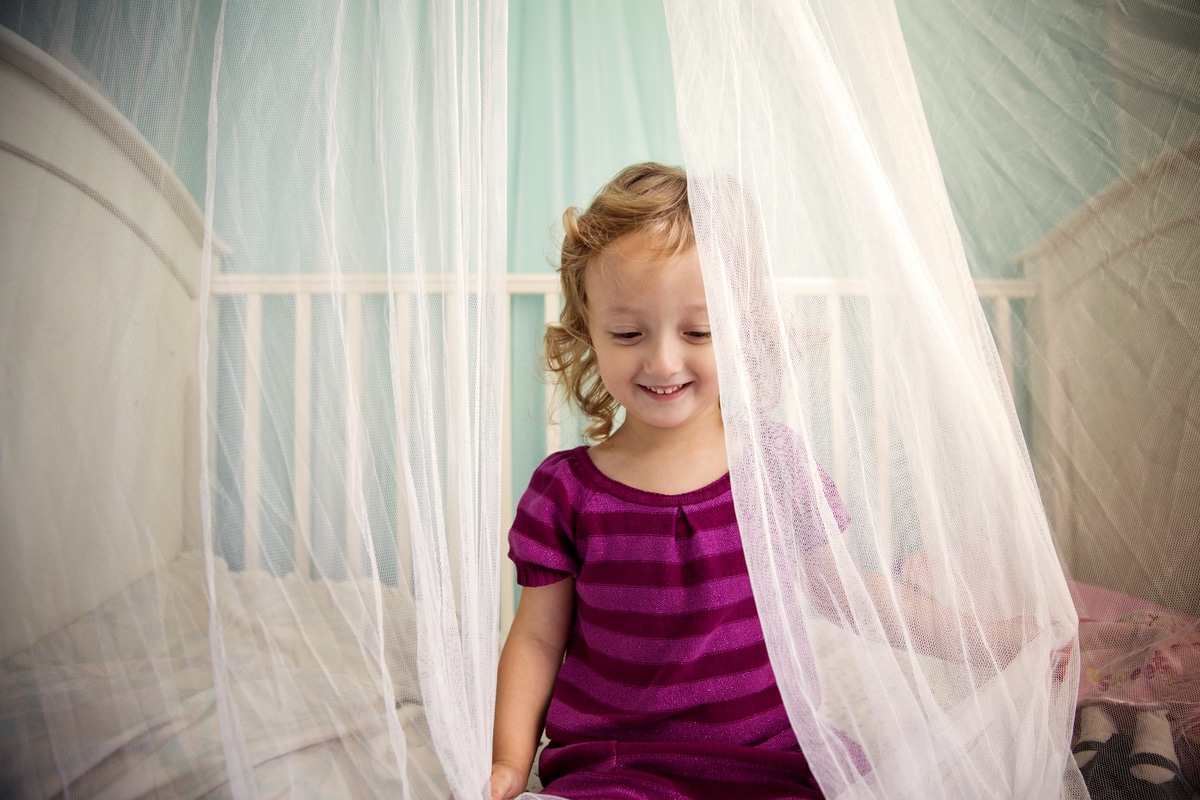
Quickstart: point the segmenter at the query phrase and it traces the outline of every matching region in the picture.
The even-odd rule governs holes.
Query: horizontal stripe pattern
[[[655,596],[657,604],[653,613],[672,613],[703,612],[728,606],[741,596],[740,590],[741,576],[735,576],[710,581],[695,587],[662,587]],[[644,598],[645,588],[636,586],[589,586],[585,589],[580,601],[598,611],[609,610],[622,612],[629,608],[635,608]]]
[[[796,746],[769,662],[747,572],[728,476],[695,491],[673,496],[645,492],[610,479],[594,466],[584,446],[549,456],[536,471],[519,506],[508,541],[521,585],[541,585],[570,575],[575,578],[577,602],[565,660],[557,680],[547,720],[547,735],[560,744],[607,740],[701,742],[788,749]],[[846,515],[828,478],[822,473],[828,499],[840,523]],[[801,534],[804,550],[824,543],[820,530]]]
[[[651,715],[628,709],[596,703],[590,692],[582,692],[569,685],[556,686],[548,715],[547,734],[552,741],[563,744],[605,740],[632,741],[711,743],[727,744],[734,743],[744,746],[767,746],[768,741],[780,749],[790,749],[798,746],[776,691],[767,691],[718,703],[705,703],[688,713]]]

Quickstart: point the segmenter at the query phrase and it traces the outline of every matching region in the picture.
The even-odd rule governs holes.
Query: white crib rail
[[[217,275],[212,280],[213,295],[244,298],[245,307],[243,460],[245,569],[259,569],[261,441],[260,377],[262,372],[263,298],[268,295],[292,295],[295,303],[293,473],[292,482],[295,569],[304,577],[311,573],[311,554],[306,550],[311,526],[310,471],[312,324],[313,296],[343,296],[348,376],[346,391],[346,559],[348,565],[361,565],[366,527],[360,500],[362,479],[362,304],[364,296],[393,294],[398,314],[407,314],[411,298],[446,291],[452,287],[424,277],[419,285],[412,276],[364,275]],[[840,418],[845,402],[842,299],[865,297],[869,289],[864,281],[852,279],[781,280],[778,287],[783,298],[822,297],[827,316],[832,434],[831,476],[840,484],[845,480],[847,463],[845,423]],[[1013,303],[1037,296],[1038,282],[1028,279],[977,279],[974,284],[982,302],[990,305],[999,356],[1011,389],[1014,379]],[[557,321],[561,301],[556,274],[512,274],[507,277],[506,315],[511,314],[512,297],[541,296],[543,322]],[[512,389],[506,369],[505,392],[501,522],[506,527],[513,515]],[[500,613],[502,634],[507,633],[516,607],[512,565],[502,558]],[[882,519],[887,520],[891,489],[884,458],[877,465],[877,498]],[[558,423],[550,423],[545,430],[544,453],[561,449],[563,437]],[[887,443],[888,421],[879,413],[873,423],[876,443]],[[394,333],[398,352],[406,352],[408,324],[396,324]],[[398,554],[408,552],[407,530],[397,531]],[[875,385],[875,408],[883,408],[883,385]],[[881,372],[879,349],[875,348],[871,373]],[[399,386],[406,385],[407,375],[398,375]]]

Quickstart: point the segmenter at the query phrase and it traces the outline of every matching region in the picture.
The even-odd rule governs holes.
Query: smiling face
[[[585,279],[590,336],[604,388],[626,409],[625,435],[655,436],[665,432],[686,433],[707,432],[705,426],[721,427],[716,364],[698,254],[694,246],[674,256],[665,256],[655,250],[643,236],[633,236],[588,267]]]

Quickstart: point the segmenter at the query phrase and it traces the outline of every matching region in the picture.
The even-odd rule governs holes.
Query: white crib
[[[244,485],[247,497],[244,527],[247,553],[258,553],[258,503],[252,500],[259,482],[259,384],[261,356],[263,297],[285,295],[294,298],[296,313],[294,366],[296,378],[293,464],[308,464],[308,418],[311,411],[307,387],[312,356],[311,315],[313,296],[339,295],[345,310],[347,346],[353,366],[362,349],[361,310],[364,298],[394,293],[396,308],[405,308],[417,295],[416,285],[395,276],[376,275],[343,275],[332,281],[328,276],[265,275],[217,275],[212,280],[212,294],[240,299],[245,309],[244,395],[247,399],[244,430]],[[843,323],[840,312],[843,299],[866,296],[868,289],[864,280],[828,279],[780,282],[779,291],[787,297],[818,298],[825,307],[830,365],[830,404],[835,410],[844,406],[840,339]],[[980,279],[974,283],[982,301],[991,307],[999,355],[1011,385],[1014,380],[1014,304],[1037,297],[1038,284],[1030,279]],[[506,280],[509,300],[523,296],[540,296],[544,322],[556,321],[562,303],[556,274],[510,274]],[[513,386],[505,386],[505,419],[501,518],[503,531],[512,518],[514,490],[512,424]],[[502,561],[500,596],[501,638],[505,636],[513,618],[516,594],[513,569],[505,557]],[[300,498],[292,512],[296,532],[307,531],[310,514],[307,475],[301,470],[292,476],[294,497]],[[836,482],[844,478],[847,458],[843,424],[834,419],[831,473]],[[564,435],[561,423],[551,421],[545,426],[544,455],[563,447]],[[347,536],[347,563],[362,563],[357,550],[363,546],[362,536]],[[360,439],[349,438],[345,463],[358,463],[362,457]],[[362,388],[352,379],[346,387],[347,401],[362,403]],[[308,555],[300,547],[295,554],[296,569],[308,574]],[[891,496],[887,473],[880,475],[877,490],[881,499]],[[876,422],[878,440],[886,441],[886,427],[881,420]],[[348,496],[356,496],[361,488],[348,479],[346,489]],[[408,546],[408,533],[402,530],[396,533],[401,547]],[[347,531],[357,524],[353,519],[347,519]],[[544,390],[549,396],[554,387],[546,384]],[[507,544],[500,542],[502,553],[507,553]],[[406,342],[395,344],[403,353]]]

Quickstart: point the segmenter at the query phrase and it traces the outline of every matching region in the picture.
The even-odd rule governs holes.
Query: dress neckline
[[[719,497],[730,490],[730,476],[728,472],[709,484],[683,493],[673,494],[664,494],[636,488],[612,478],[603,473],[595,464],[589,454],[587,445],[582,445],[571,450],[568,454],[578,467],[577,471],[583,480],[597,489],[626,501],[648,506],[670,507],[699,504]]]

